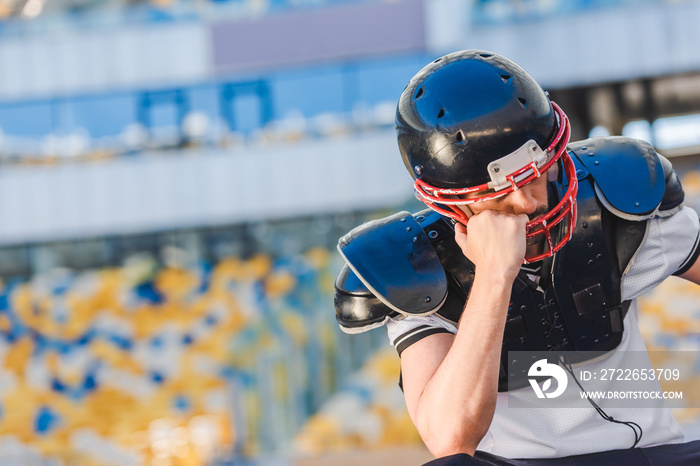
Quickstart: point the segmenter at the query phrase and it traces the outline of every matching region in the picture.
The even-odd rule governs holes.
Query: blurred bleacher
[[[698,1],[634,0],[594,1],[495,0],[305,1],[169,1],[139,2],[66,0],[46,2],[46,8],[31,19],[22,16],[21,9],[44,0],[8,2],[0,28],[0,61],[9,64],[0,69],[0,162],[47,163],[70,160],[89,160],[197,145],[220,147],[271,140],[293,141],[303,137],[353,132],[393,124],[392,107],[404,84],[421,66],[445,51],[468,47],[491,49],[518,59],[548,90],[559,91],[570,87],[682,74],[700,70],[700,54],[694,50],[696,29],[682,20],[698,14]],[[560,28],[565,21],[569,31],[584,31],[590,23],[606,33],[608,43],[601,43],[598,35],[585,34],[586,42]],[[164,12],[164,17],[142,22],[130,14],[147,7]],[[538,53],[523,47],[516,36],[537,38]],[[534,31],[548,28],[557,40],[542,41]],[[586,134],[597,122],[576,121]],[[108,25],[102,17],[114,18]],[[656,23],[662,16],[667,23]]]
[[[165,262],[145,253],[128,256],[120,266],[81,271],[59,268],[24,279],[6,280],[0,294],[0,347],[3,353],[0,430],[2,464],[28,464],[41,458],[61,464],[207,464],[219,459],[249,457],[288,451],[292,437],[354,370],[358,369],[377,349],[386,346],[386,338],[378,333],[351,338],[341,333],[328,306],[339,258],[325,247],[313,247],[296,254],[273,256],[261,251],[244,259],[234,255],[215,262],[187,260],[187,252],[172,246],[164,251]]]
[[[389,464],[387,458],[429,459],[406,413],[397,383],[398,361],[381,330],[350,337],[339,332],[334,320],[331,289],[341,261],[334,248],[337,238],[361,222],[399,210],[419,210],[397,153],[393,133],[395,101],[410,77],[438,55],[461,48],[481,48],[505,54],[526,67],[569,113],[578,139],[593,134],[624,134],[648,140],[672,159],[682,177],[690,205],[700,209],[700,61],[697,0],[398,0],[394,1],[300,0],[0,1],[0,308],[0,464],[304,465],[321,464]],[[695,290],[671,280],[642,302],[642,327],[653,349],[698,349],[698,302]],[[692,436],[700,437],[697,409],[678,412]]]

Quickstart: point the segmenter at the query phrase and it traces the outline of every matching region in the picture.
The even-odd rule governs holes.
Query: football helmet
[[[566,149],[570,135],[569,121],[564,113],[548,96],[527,72],[510,60],[494,53],[477,50],[467,50],[446,55],[434,61],[415,75],[401,94],[396,113],[397,138],[404,164],[414,179],[416,197],[434,210],[467,226],[468,214],[460,207],[499,198],[521,188],[541,176],[556,163],[561,164],[557,185],[558,199],[546,214],[527,223],[527,238],[542,237],[545,242],[545,251],[537,256],[525,258],[525,262],[533,262],[555,254],[571,238],[576,220],[576,196],[578,187],[575,167]]]

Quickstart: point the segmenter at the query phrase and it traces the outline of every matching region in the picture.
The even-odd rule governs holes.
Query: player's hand
[[[515,215],[492,210],[486,210],[471,217],[467,227],[459,223],[455,225],[455,238],[464,255],[474,263],[478,272],[486,273],[495,278],[501,277],[512,282],[518,274],[526,252],[526,226],[529,220],[527,215]]]

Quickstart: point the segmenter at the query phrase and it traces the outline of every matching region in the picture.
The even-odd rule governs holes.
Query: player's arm
[[[686,271],[679,275],[680,277],[692,282],[700,285],[700,258],[698,258],[698,253],[700,253],[700,245],[696,245],[697,249],[692,259],[694,262]]]
[[[675,249],[688,251],[683,261],[674,275],[692,282],[696,284],[700,284],[700,220],[697,213],[693,210],[687,207],[673,217],[671,220],[680,219],[670,228],[669,236],[674,235],[667,242],[675,246]],[[680,247],[683,244],[688,244],[688,249]]]
[[[686,273],[680,276],[683,278],[696,284],[700,285],[700,262],[697,262],[694,267]]]
[[[512,285],[525,253],[525,225],[528,217],[487,211],[472,218],[469,224],[469,236],[460,224],[456,229],[456,239],[464,251],[476,266],[475,278],[456,335],[441,333],[426,337],[404,350],[401,357],[404,393],[409,413],[429,450],[438,457],[459,453],[473,454],[491,424],[496,404],[500,363],[501,345]]]

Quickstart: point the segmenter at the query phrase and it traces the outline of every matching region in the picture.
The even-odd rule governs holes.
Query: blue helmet
[[[549,245],[548,251],[543,257],[553,254],[571,237],[576,216],[575,201],[577,186],[574,164],[566,152],[570,131],[567,117],[525,70],[505,57],[481,50],[467,50],[446,55],[434,61],[415,75],[401,94],[397,108],[396,121],[397,138],[404,164],[414,179],[417,197],[433,209],[466,225],[469,217],[459,207],[504,196],[536,179],[559,160],[563,165],[568,183],[567,191],[549,213],[528,223],[528,236],[544,235]],[[566,220],[564,238],[555,244],[550,229]],[[469,199],[462,198],[469,193]],[[526,258],[531,261],[539,258]]]

